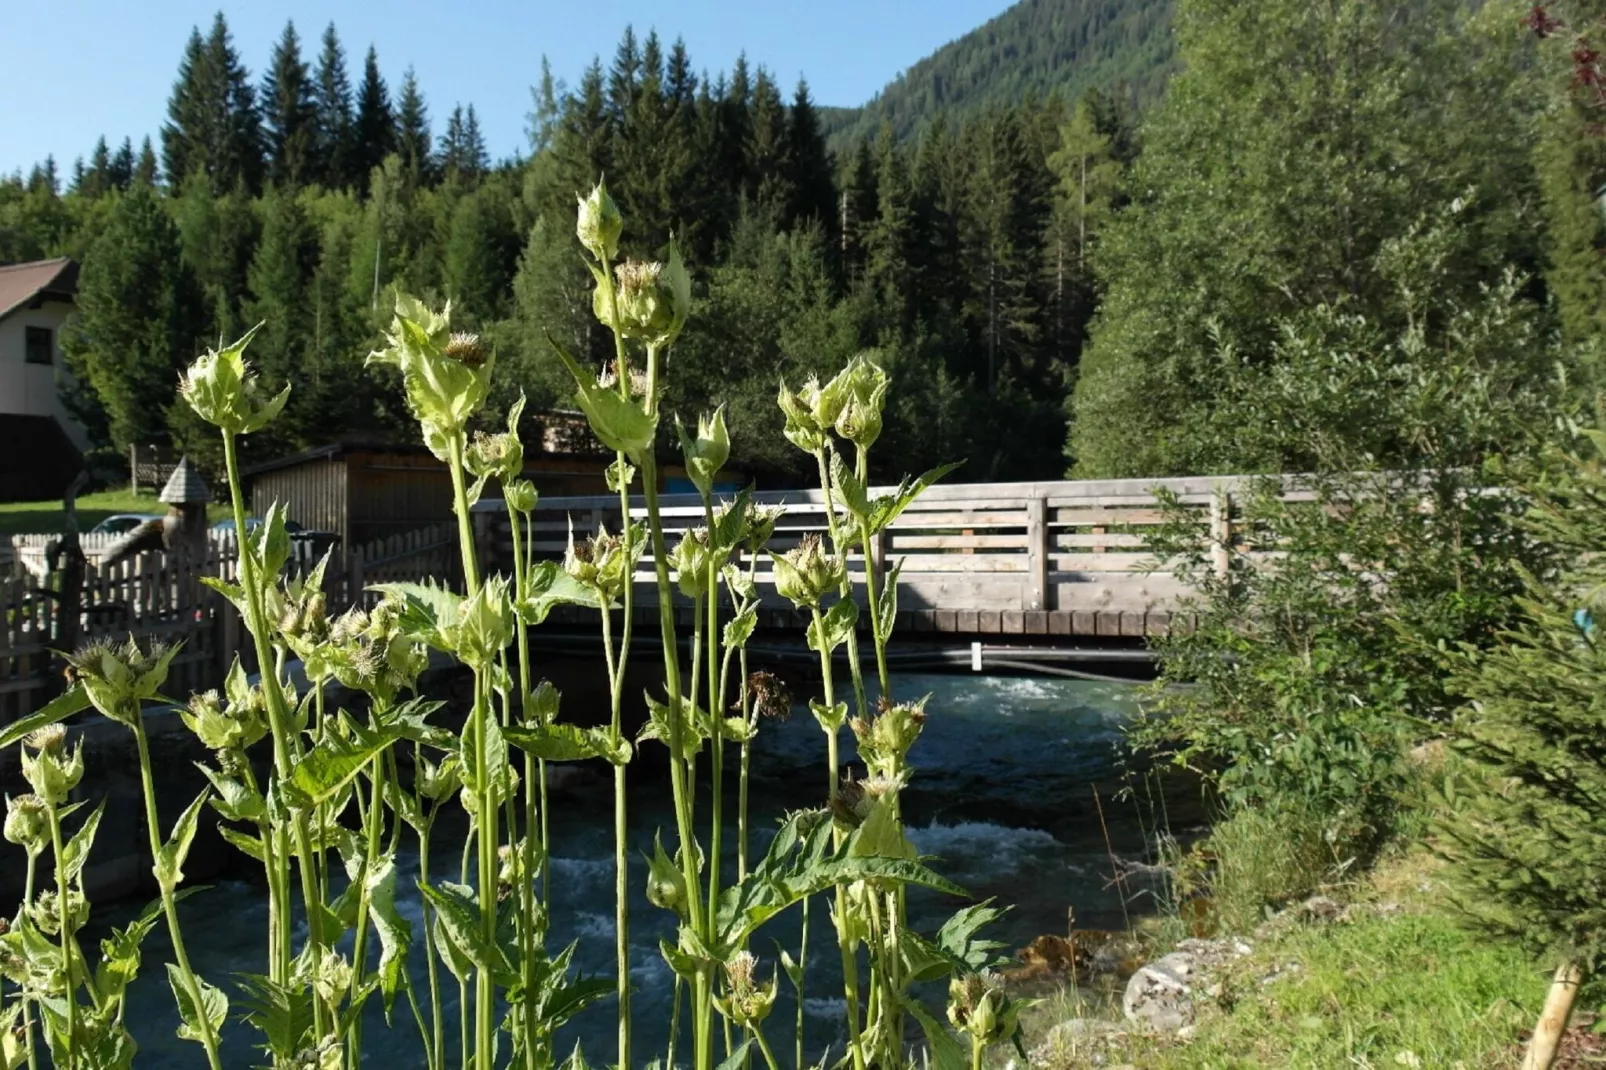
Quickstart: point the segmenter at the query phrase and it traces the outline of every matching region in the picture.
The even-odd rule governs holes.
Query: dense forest
[[[850,147],[889,125],[897,137],[911,137],[939,113],[950,119],[973,115],[991,106],[1058,92],[1074,97],[1093,89],[1111,92],[1135,107],[1159,98],[1174,67],[1173,0],[1021,0],[985,24],[946,45],[904,71],[863,107],[828,109],[824,120],[832,147]]]
[[[251,352],[270,381],[296,383],[290,411],[252,450],[260,456],[353,433],[383,434],[398,426],[394,387],[362,369],[399,290],[453,302],[457,318],[495,341],[506,387],[488,420],[498,420],[520,385],[535,409],[566,406],[568,386],[543,337],[548,331],[601,361],[605,346],[593,332],[587,276],[572,241],[574,195],[604,176],[631,220],[637,255],[662,256],[673,234],[694,272],[699,313],[677,347],[676,406],[699,407],[711,396],[728,403],[739,459],[771,482],[788,478],[795,457],[776,441],[775,381],[837,368],[850,354],[872,347],[902,384],[885,451],[889,471],[963,456],[975,478],[1053,476],[1063,470],[1064,398],[1093,302],[1086,254],[1108,210],[1132,141],[1122,110],[1106,97],[1025,96],[900,142],[888,128],[830,154],[806,82],[787,89],[744,60],[715,77],[697,73],[684,45],[626,31],[610,63],[593,62],[573,88],[559,85],[544,65],[531,92],[527,154],[490,161],[473,105],[454,104],[437,136],[423,89],[408,70],[394,92],[371,48],[355,80],[333,25],[310,51],[289,24],[260,79],[244,69],[223,15],[186,44],[158,144],[102,141],[63,178],[52,160],[0,182],[0,262],[66,254],[82,260],[81,311],[64,345],[82,388],[72,402],[107,447],[166,442],[203,454],[207,444],[170,397],[175,371],[200,347],[267,321]]]

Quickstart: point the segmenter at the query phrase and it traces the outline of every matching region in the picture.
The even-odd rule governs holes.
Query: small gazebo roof
[[[159,496],[161,502],[172,505],[209,502],[211,497],[210,492],[200,475],[186,455],[180,460]]]

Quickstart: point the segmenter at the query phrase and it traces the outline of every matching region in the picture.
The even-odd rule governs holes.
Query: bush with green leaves
[[[854,1070],[906,1064],[905,1015],[916,1018],[940,1070],[976,1067],[990,1044],[1015,1037],[1019,1005],[996,989],[997,945],[977,933],[999,910],[972,904],[929,937],[909,928],[905,897],[911,884],[962,897],[964,891],[928,867],[903,831],[900,797],[931,697],[894,696],[886,654],[897,615],[897,574],[867,552],[877,536],[948,467],[874,494],[867,478],[891,383],[884,369],[861,356],[828,381],[779,391],[788,440],[814,462],[826,503],[827,535],[770,558],[776,592],[809,612],[808,645],[819,653],[824,695],[809,704],[825,734],[821,805],[789,814],[761,858],[750,855],[747,813],[750,749],[762,716],[788,706],[772,677],[749,670],[747,644],[757,622],[758,567],[779,517],[742,494],[717,503],[712,490],[731,449],[722,411],[676,426],[686,470],[701,496],[705,523],[668,547],[660,502],[657,446],[667,353],[689,316],[689,278],[672,244],[667,264],[619,256],[623,219],[600,184],[578,207],[577,230],[595,285],[592,305],[616,352],[600,376],[549,340],[578,385],[574,399],[597,438],[617,455],[607,477],[620,498],[622,529],[571,541],[563,561],[533,559],[535,487],[524,478],[516,401],[504,430],[481,426],[497,355],[479,335],[453,330],[450,311],[401,297],[384,346],[368,359],[398,376],[424,442],[450,473],[461,554],[461,591],[430,582],[382,584],[370,600],[332,617],[322,588],[327,562],[291,575],[285,511],[275,504],[257,529],[245,527],[238,439],[272,425],[289,393],[266,390],[243,356],[254,332],[195,361],[180,382],[185,405],[218,433],[240,544],[236,578],[208,580],[244,617],[261,675],[253,680],[237,660],[222,689],[192,696],[179,715],[212,756],[205,789],[163,837],[143,722],[160,695],[174,649],[99,642],[69,655],[73,687],[45,708],[0,732],[0,746],[19,744],[31,793],[8,802],[4,834],[27,853],[25,902],[0,933],[0,1067],[39,1066],[42,1048],[65,1070],[118,1070],[134,1063],[123,994],[140,969],[140,940],[165,917],[175,953],[167,967],[185,1039],[200,1043],[213,1070],[230,1016],[257,1032],[267,1066],[329,1070],[362,1065],[364,1006],[377,997],[388,1017],[402,1003],[416,1028],[421,1066],[444,1070],[451,1042],[469,1069],[553,1067],[555,1031],[594,1002],[617,999],[619,1067],[643,1065],[631,1048],[628,857],[625,770],[643,742],[668,748],[674,828],[656,835],[647,856],[647,899],[676,918],[675,939],[660,942],[677,987],[667,1066],[685,1016],[696,1070],[745,1065],[754,1046],[770,1070],[780,1067],[765,1032],[783,970],[799,995],[794,1056],[802,1066],[809,901],[829,895],[844,980],[848,1058]],[[160,902],[103,942],[94,967],[78,939],[90,916],[82,879],[102,810],[66,826],[85,764],[62,720],[90,708],[134,732]],[[550,946],[548,764],[592,759],[614,767],[617,977],[574,977],[574,946]],[[241,972],[230,995],[190,967],[177,912],[187,851],[208,808],[226,841],[261,868],[270,899],[261,972]],[[612,703],[609,723],[588,729],[560,720],[561,695],[531,675],[532,633],[558,604],[598,610]],[[640,736],[626,737],[620,717],[641,554],[651,549],[664,672]],[[431,649],[470,671],[470,707],[461,732],[431,722],[442,705],[417,693]],[[488,574],[476,556],[469,511],[494,486],[512,528],[513,575]],[[753,953],[762,926],[796,906],[804,916],[802,945],[766,970]],[[432,834],[443,807],[465,811],[469,837],[453,871],[432,856]],[[953,977],[949,1018],[969,1039],[969,1052],[914,995],[914,985]],[[726,883],[724,810],[732,747],[737,748],[737,879]],[[842,780],[837,749],[843,728],[854,732],[868,777]],[[691,601],[694,622],[689,662],[681,657],[675,596]],[[859,648],[862,599],[879,691],[873,702]],[[417,885],[423,920],[417,927],[397,906],[399,881]],[[833,651],[847,647],[851,694],[837,698]],[[640,475],[647,522],[631,521],[630,487]],[[248,754],[260,742],[271,750],[265,780]],[[417,872],[402,874],[403,840],[417,846]],[[423,956],[428,989],[407,970],[413,956]],[[286,666],[297,659],[306,684],[298,690]]]

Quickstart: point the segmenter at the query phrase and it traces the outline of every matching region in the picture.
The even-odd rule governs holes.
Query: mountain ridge
[[[1175,0],[1020,0],[1012,6],[907,68],[861,107],[821,107],[821,121],[833,149],[876,135],[885,123],[899,139],[913,135],[937,113],[959,118],[998,102],[1057,91],[1073,97],[1095,88],[1117,94],[1138,107],[1158,97],[1176,63],[1171,23]]]

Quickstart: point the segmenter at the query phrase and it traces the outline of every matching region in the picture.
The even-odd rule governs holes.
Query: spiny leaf
[[[219,989],[196,976],[195,982],[199,992],[199,1005],[191,996],[182,973],[175,963],[167,963],[167,969],[170,985],[177,1000],[181,1021],[176,1033],[180,1039],[202,1042],[205,1032],[203,1021],[215,1038],[227,1016],[229,1002],[227,996]]]
[[[62,868],[68,880],[77,879],[87,861],[100,821],[105,809],[106,801],[104,797],[86,820],[81,828],[68,842],[63,849]]]
[[[202,791],[180,816],[171,835],[154,860],[153,871],[160,885],[167,890],[172,890],[183,881],[182,867],[186,858],[196,831],[200,810],[211,794],[211,788]]]
[[[56,723],[89,707],[90,703],[87,693],[82,684],[77,684],[37,711],[11,724],[0,730],[0,750],[13,745],[37,729]]]

